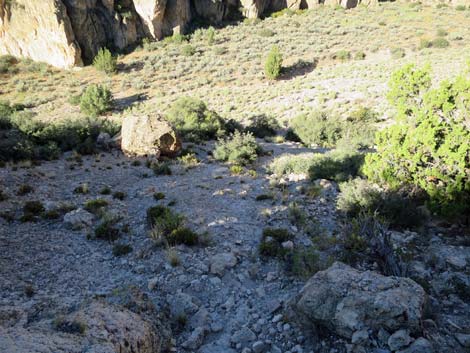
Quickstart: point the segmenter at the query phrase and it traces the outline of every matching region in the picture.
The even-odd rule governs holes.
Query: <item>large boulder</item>
[[[65,316],[56,318],[53,324],[45,321],[24,326],[18,325],[6,327],[0,325],[0,353],[79,353],[83,352],[104,353],[157,353],[164,352],[169,346],[170,338],[168,328],[155,317],[154,321],[148,320],[124,307],[110,304],[102,300],[93,300],[83,305],[78,311]]]
[[[157,158],[162,155],[165,156],[173,156],[179,153],[181,149],[181,142],[175,131],[168,122],[161,117],[157,115],[151,117],[147,115],[141,116],[132,116],[126,117],[123,121],[121,133],[121,148],[123,152],[130,156],[151,156]]]
[[[294,313],[308,323],[324,327],[343,337],[351,339],[354,332],[366,329],[370,329],[376,332],[382,329],[393,332],[399,329],[407,329],[413,333],[419,332],[426,301],[426,295],[423,289],[413,281],[407,278],[387,277],[371,271],[362,272],[344,264],[337,262],[328,269],[317,273],[309,280],[298,295],[292,300],[290,305]]]
[[[36,306],[6,306],[0,307],[0,352],[5,353],[81,353],[85,352],[96,353],[155,353],[166,352],[171,343],[171,332],[168,325],[168,313],[157,309],[150,299],[136,287],[128,286],[99,298],[86,300],[80,306],[71,305],[72,310],[65,314],[63,309],[58,309],[54,306],[41,306],[40,315]]]

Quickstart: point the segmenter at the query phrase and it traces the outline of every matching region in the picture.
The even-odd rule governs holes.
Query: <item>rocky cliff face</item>
[[[70,20],[67,14],[67,9],[61,1],[53,0],[32,1],[28,0],[16,0],[12,1],[0,0],[0,54],[10,54],[19,57],[27,57],[37,61],[43,61],[58,67],[69,67],[82,64],[80,47],[75,37]]]

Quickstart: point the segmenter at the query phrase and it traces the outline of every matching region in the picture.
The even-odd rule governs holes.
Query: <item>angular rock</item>
[[[403,350],[397,351],[397,353],[434,353],[434,348],[433,350],[432,344],[426,339],[421,337],[416,340],[407,348]]]
[[[65,226],[73,230],[77,230],[89,227],[91,227],[95,216],[84,209],[80,208],[67,213],[64,216],[64,220]]]
[[[121,148],[124,153],[131,156],[151,156],[158,159],[160,155],[169,156],[175,156],[181,149],[181,142],[173,129],[169,123],[159,116],[149,117],[151,116],[128,116],[123,121],[121,132]]]
[[[388,345],[391,350],[394,351],[407,347],[413,340],[410,336],[408,331],[406,330],[398,330],[389,337],[388,341]]]
[[[74,353],[86,352],[107,353],[159,353],[165,351],[169,346],[169,331],[158,323],[147,321],[138,315],[127,309],[107,303],[101,300],[93,300],[85,305],[78,311],[61,318],[55,325],[55,331],[48,331],[43,328],[51,327],[50,323],[41,323],[37,326],[0,328],[0,352],[5,353],[57,353],[61,352]]]
[[[346,338],[350,339],[355,331],[367,328],[377,331],[382,328],[392,332],[401,328],[408,329],[412,332],[420,332],[420,324],[427,298],[423,289],[413,281],[407,278],[387,277],[371,271],[360,272],[347,265],[337,262],[328,269],[317,273],[310,279],[298,295],[290,301],[290,306],[295,314],[301,315],[303,322],[323,326]]]
[[[237,259],[235,255],[231,253],[221,253],[223,254],[218,254],[212,257],[211,261],[210,270],[211,273],[216,274],[222,276],[227,268],[228,269],[229,269],[234,267],[237,263]]]
[[[463,347],[470,348],[470,334],[466,334],[458,333],[454,335],[461,346],[462,345]]]
[[[248,347],[249,347],[252,342],[256,339],[256,335],[249,328],[245,327],[244,327],[237,331],[231,336],[230,341],[235,344],[240,344],[243,348]]]

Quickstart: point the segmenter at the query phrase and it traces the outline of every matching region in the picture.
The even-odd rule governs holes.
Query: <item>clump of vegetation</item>
[[[100,85],[91,85],[86,88],[84,92],[80,98],[80,110],[88,116],[92,117],[96,117],[111,109],[113,97],[111,91],[107,87]]]
[[[102,71],[108,74],[116,73],[117,69],[117,59],[107,48],[103,48],[98,51],[98,52],[93,61],[93,65],[97,70]]]
[[[419,206],[419,201],[412,197],[412,193],[399,190],[385,190],[374,184],[372,184],[363,179],[355,179],[340,185],[341,192],[338,198],[337,205],[338,209],[350,217],[356,217],[363,213],[368,214],[374,214],[383,218],[391,226],[395,228],[412,228],[421,226],[427,219],[427,215],[424,209]]]
[[[34,189],[31,185],[27,184],[23,184],[19,186],[17,191],[17,195],[22,196],[23,196],[30,193],[34,191]]]
[[[338,151],[333,151],[323,154],[317,154],[312,159],[309,168],[309,176],[311,180],[324,179],[333,180],[337,182],[340,182],[348,180],[358,175],[364,161],[364,154],[358,152],[337,150]]]
[[[188,44],[183,47],[182,48],[181,52],[183,56],[193,56],[197,52],[195,48],[191,45]]]
[[[112,251],[113,255],[118,257],[127,255],[128,254],[133,250],[132,246],[128,244],[121,244],[119,243],[114,245]]]
[[[151,229],[150,236],[155,242],[159,243],[163,241],[169,245],[185,244],[190,246],[195,245],[199,242],[199,236],[185,225],[185,217],[172,211],[172,210],[164,206],[158,205],[152,207],[147,210],[147,220]]]
[[[321,264],[319,254],[312,248],[307,248],[305,249],[299,249],[295,250],[288,258],[287,263],[287,269],[294,275],[305,279],[309,278],[319,271],[323,270],[324,268]]]
[[[87,328],[87,326],[83,323],[76,320],[74,320],[70,321],[65,318],[61,316],[57,317],[54,321],[54,325],[55,329],[61,332],[63,332],[73,334],[84,334]]]
[[[117,221],[116,217],[109,216],[105,216],[95,229],[94,233],[96,239],[111,241],[114,241],[118,239],[120,234],[120,230],[116,226]]]
[[[0,57],[0,73],[11,73],[16,71],[15,69],[15,65],[16,65],[18,61],[14,56],[8,55],[3,55],[1,56]]]
[[[359,110],[347,120],[340,119],[337,115],[330,116],[325,112],[314,111],[308,114],[302,114],[294,118],[291,122],[291,128],[294,134],[299,137],[303,143],[309,146],[333,147],[338,144],[349,146],[350,149],[357,149],[370,147],[373,143],[373,137],[376,130],[373,125],[376,119],[376,115],[366,108]]]
[[[114,192],[112,196],[113,196],[114,199],[123,200],[126,198],[126,193],[119,191],[115,191],[117,192]]]
[[[161,175],[172,175],[172,171],[170,167],[170,162],[166,161],[161,161],[163,162],[153,163],[151,165],[151,169],[153,170],[154,174],[158,176]]]
[[[73,191],[76,194],[88,194],[89,190],[89,187],[87,183],[84,183],[76,187]]]
[[[259,251],[260,255],[268,257],[282,257],[290,251],[284,247],[283,243],[293,240],[293,236],[287,229],[279,228],[264,228],[261,240],[259,247]]]
[[[157,192],[153,194],[154,199],[157,201],[161,200],[165,198],[165,194],[161,192]]]
[[[364,173],[372,181],[384,184],[393,190],[408,185],[418,187],[428,195],[430,209],[445,215],[468,215],[470,211],[470,179],[468,174],[470,149],[470,131],[466,117],[466,113],[470,108],[467,97],[470,93],[470,79],[463,75],[456,78],[453,82],[445,81],[437,88],[432,89],[429,68],[418,69],[413,65],[407,65],[393,74],[390,83],[389,101],[395,106],[397,113],[394,125],[390,126],[378,133],[376,142],[377,152],[366,157]]]
[[[399,47],[395,47],[395,48],[390,49],[390,52],[392,59],[399,59],[405,57],[406,53],[404,49]]]
[[[259,153],[261,153],[261,149],[253,135],[250,133],[241,133],[237,131],[226,139],[220,139],[216,144],[213,154],[214,158],[221,161],[226,161],[238,165],[246,165],[255,161]]]
[[[1,189],[0,190],[0,202],[4,201],[8,199],[8,195]]]
[[[249,119],[249,123],[245,130],[247,132],[252,133],[256,137],[260,138],[264,138],[276,135],[276,130],[279,129],[279,125],[275,118],[262,114],[264,115],[260,115],[254,116]]]
[[[342,61],[346,61],[351,59],[351,52],[346,50],[341,50],[337,52],[333,55],[333,58]]]
[[[209,110],[204,102],[194,98],[186,97],[182,97],[175,102],[167,112],[166,117],[175,127],[185,140],[193,142],[199,142],[216,138],[223,133],[224,126],[223,121],[216,112]]]
[[[28,201],[24,204],[23,209],[23,216],[21,217],[21,221],[26,222],[30,222],[35,221],[42,215],[45,210],[44,205],[39,201]]]
[[[97,199],[89,200],[85,203],[84,208],[86,210],[89,212],[96,214],[109,204],[105,199],[101,199],[99,198]]]
[[[264,68],[265,74],[268,79],[275,80],[280,76],[282,68],[283,58],[278,46],[273,46],[268,54],[268,55],[266,59]]]
[[[374,263],[378,265],[380,272],[388,276],[401,276],[403,271],[400,259],[395,252],[390,237],[390,233],[386,225],[374,215],[360,215],[345,224],[340,242],[343,248],[342,261],[353,265],[360,262],[364,262],[370,264]]]

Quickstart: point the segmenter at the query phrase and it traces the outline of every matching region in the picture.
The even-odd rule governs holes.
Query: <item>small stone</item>
[[[431,353],[435,352],[431,344],[427,339],[421,337],[416,340],[407,348],[403,350],[397,351],[397,353]]]
[[[158,282],[158,278],[156,277],[151,279],[150,279],[148,283],[148,288],[151,292],[152,291],[156,288]]]
[[[204,340],[205,336],[205,329],[201,327],[198,327],[193,331],[188,339],[184,342],[183,342],[182,346],[187,349],[196,350],[201,346]]]
[[[351,343],[356,344],[362,344],[368,341],[369,337],[369,334],[367,330],[361,330],[354,332],[351,339]]]
[[[289,250],[293,250],[294,246],[294,243],[291,241],[286,241],[281,244],[284,249]]]
[[[240,344],[242,348],[243,347],[248,347],[250,343],[254,341],[256,339],[256,335],[249,328],[245,327],[243,327],[243,328],[235,332],[230,338],[231,342],[237,345]]]
[[[226,269],[229,269],[234,267],[237,263],[237,259],[235,255],[231,253],[221,253],[223,254],[218,254],[212,257],[211,261],[210,270],[211,273],[216,275],[223,276],[224,273]]]
[[[467,263],[466,259],[462,256],[449,256],[445,261],[457,270],[464,270],[467,265]]]
[[[81,208],[69,212],[64,215],[64,220],[65,226],[73,230],[77,230],[90,227],[92,226],[94,218],[93,214],[90,213]]]
[[[389,337],[388,341],[388,345],[392,351],[396,351],[403,348],[408,346],[412,341],[412,339],[409,334],[410,333],[406,330],[398,330]]]
[[[272,323],[276,323],[282,320],[283,316],[282,314],[278,314],[274,316],[272,320]]]
[[[264,342],[260,341],[256,341],[252,346],[252,351],[255,353],[263,353],[267,351],[268,347]]]

